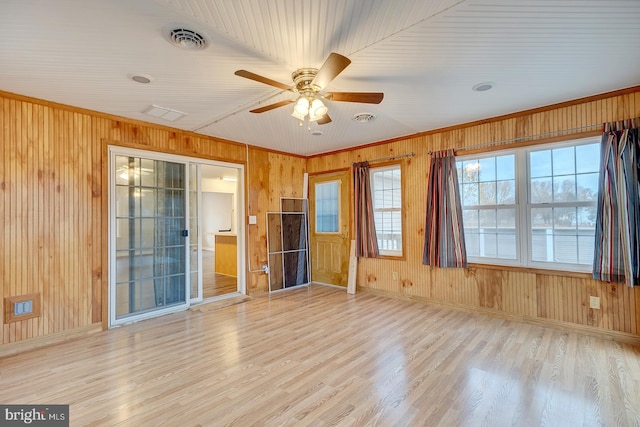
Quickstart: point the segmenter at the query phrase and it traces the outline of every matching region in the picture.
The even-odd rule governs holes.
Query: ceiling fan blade
[[[264,106],[256,109],[250,110],[251,113],[261,113],[274,109],[291,104],[292,103],[296,101],[294,100],[285,100],[283,101],[279,101],[279,102]]]
[[[326,114],[316,121],[316,122],[318,125],[322,125],[330,123],[332,120],[328,114],[327,112]]]
[[[245,70],[237,70],[234,74],[242,77],[275,87],[285,90],[290,90],[292,87],[276,81]]]
[[[327,59],[318,71],[311,85],[318,88],[318,90],[322,90],[324,88],[338,75],[351,63],[351,60],[337,53],[331,53]]]
[[[379,104],[383,99],[385,93],[369,92],[331,92],[324,95],[326,99],[334,101],[345,102],[353,102],[364,103]]]

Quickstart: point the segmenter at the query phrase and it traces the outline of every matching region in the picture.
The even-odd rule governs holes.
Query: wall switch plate
[[[590,308],[595,309],[600,309],[600,298],[596,296],[590,296],[589,302],[590,306]]]
[[[392,275],[394,281],[399,279],[398,272],[393,272]]]
[[[254,215],[250,215],[249,218],[249,223],[250,225],[254,225],[257,224],[257,217]]]

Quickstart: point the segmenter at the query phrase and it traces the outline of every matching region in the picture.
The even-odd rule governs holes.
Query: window
[[[579,271],[590,271],[593,259],[599,162],[599,139],[591,138],[557,144],[532,147],[477,156],[460,157],[456,162],[463,208],[463,223],[468,257],[471,262]]]
[[[321,233],[337,233],[339,230],[339,203],[340,181],[332,181],[330,182],[320,183],[316,184],[315,189],[316,194],[315,198],[316,214],[316,232]]]
[[[401,191],[401,172],[400,165],[392,165],[383,167],[373,168],[370,169],[370,176],[373,205],[374,220],[380,254],[390,256],[402,256],[402,215],[401,206],[402,202]]]

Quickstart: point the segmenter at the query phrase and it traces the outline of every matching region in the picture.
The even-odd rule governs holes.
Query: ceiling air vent
[[[352,119],[353,120],[357,122],[364,123],[372,121],[376,118],[376,116],[370,113],[361,113],[353,116]]]
[[[201,50],[207,47],[207,39],[199,33],[193,30],[183,27],[172,27],[174,28],[165,29],[165,36],[170,43],[179,48],[189,50]]]

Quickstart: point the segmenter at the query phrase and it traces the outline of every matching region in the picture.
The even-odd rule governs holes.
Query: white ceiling
[[[192,131],[290,153],[309,155],[364,144],[615,90],[640,84],[640,0],[187,0],[0,0],[0,90]],[[325,90],[386,93],[380,105],[339,102],[327,102],[332,122],[325,125],[310,124],[311,131],[322,130],[322,136],[315,136],[291,116],[292,105],[259,114],[249,113],[251,109],[293,97],[293,93],[233,75],[242,68],[289,85],[292,71],[304,67],[319,68],[332,51],[349,57],[353,62]],[[163,36],[165,29],[184,26],[206,36],[209,47],[200,51],[183,50],[170,44]],[[188,113],[173,123],[142,114],[152,104]],[[472,86],[485,81],[495,82],[494,89],[484,92],[472,92]],[[369,123],[354,122],[352,115],[372,112],[377,118]],[[153,76],[152,82],[145,85],[130,80],[135,73]]]

